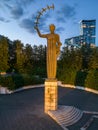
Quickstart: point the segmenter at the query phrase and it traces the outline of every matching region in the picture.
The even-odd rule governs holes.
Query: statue
[[[41,34],[39,29],[38,28],[39,20],[40,18],[43,14],[47,10],[53,9],[54,11],[54,3],[52,6],[48,6],[48,4],[46,8],[42,8],[42,9],[39,13],[38,11],[38,15],[36,17],[35,25],[34,29],[35,28],[37,32],[40,37],[48,39],[47,40],[47,75],[48,79],[55,79],[56,77],[57,60],[57,58],[60,52],[60,46],[62,45],[59,38],[59,35],[54,33],[55,29],[55,25],[53,24],[52,24],[48,27],[50,27],[50,33],[48,34]]]
[[[41,33],[38,27],[40,17],[44,14],[43,13],[47,11],[47,10],[54,9],[54,5],[50,6],[45,7],[47,8],[42,8],[42,9],[39,13],[38,11],[38,15],[36,17],[35,25],[34,29],[35,28],[37,32],[40,37],[48,39],[47,40],[47,55],[46,53],[47,57],[46,55],[47,59],[46,58],[47,62],[47,78],[49,78],[45,80],[45,111],[47,114],[49,110],[57,110],[58,104],[57,105],[58,101],[58,87],[56,77],[57,62],[57,58],[60,52],[60,46],[62,45],[59,38],[59,35],[55,33],[55,25],[53,24],[52,23],[49,27],[50,33],[46,34],[41,34]]]
[[[48,27],[50,28],[50,33],[48,34],[41,34],[40,31],[36,25],[35,28],[37,32],[40,37],[48,39],[47,40],[47,75],[48,79],[56,79],[56,75],[57,63],[57,58],[60,52],[60,46],[62,45],[60,41],[59,36],[58,34],[55,34],[55,26],[56,25],[52,24]]]

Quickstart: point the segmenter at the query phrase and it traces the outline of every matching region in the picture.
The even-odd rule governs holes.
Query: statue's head
[[[55,28],[55,25],[53,24],[52,23],[49,27],[51,32],[54,32]]]

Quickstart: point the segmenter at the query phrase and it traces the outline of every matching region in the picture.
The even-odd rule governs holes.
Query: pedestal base
[[[45,108],[45,113],[48,113],[49,110],[57,110],[58,100],[58,91],[57,80],[53,80],[47,79],[45,82],[45,106],[44,104]]]

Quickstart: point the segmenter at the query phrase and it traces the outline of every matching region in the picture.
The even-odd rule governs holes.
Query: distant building
[[[69,46],[80,47],[85,44],[87,44],[91,46],[91,47],[95,47],[96,33],[96,20],[83,20],[81,21],[80,22],[80,35],[78,36],[73,37],[66,39],[65,40],[65,44]]]
[[[80,48],[81,46],[84,42],[84,36],[82,35],[78,36],[72,37],[71,38],[65,39],[65,44],[69,46],[73,46],[77,48]]]
[[[80,35],[83,35],[84,36],[84,40],[85,44],[88,44],[92,46],[95,46],[96,30],[96,20],[84,20],[80,21]]]

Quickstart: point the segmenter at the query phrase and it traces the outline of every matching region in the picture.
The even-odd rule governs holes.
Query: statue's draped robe
[[[46,35],[47,37],[47,75],[49,79],[51,78],[52,79],[56,77],[56,73],[57,63],[57,57],[56,50],[57,50],[56,47],[57,49],[56,45],[57,41],[56,40],[58,36],[57,34],[48,34]]]
[[[60,48],[61,44],[59,40],[59,35],[54,33],[46,34],[41,34],[39,30],[38,31],[39,36],[47,39],[47,60],[46,58],[47,62],[47,75],[48,79],[55,79],[56,77],[57,62],[57,57],[60,51]]]

